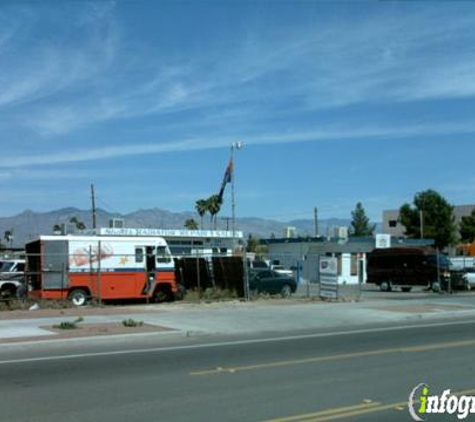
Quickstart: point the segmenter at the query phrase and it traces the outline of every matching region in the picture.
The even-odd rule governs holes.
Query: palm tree
[[[187,219],[184,224],[184,227],[189,230],[198,230],[198,226],[197,222],[193,219]]]
[[[10,248],[12,248],[13,237],[13,227],[12,229],[6,230],[4,233],[4,239],[8,242],[10,243]]]
[[[201,229],[203,229],[203,217],[206,213],[208,211],[208,207],[207,200],[201,199],[196,201],[195,208],[200,217],[201,221]]]
[[[217,217],[216,217],[220,210],[222,202],[221,201],[218,194],[217,196],[216,194],[208,198],[207,203],[208,207],[207,207],[211,217],[211,224],[212,224],[214,218],[214,227],[216,230]]]

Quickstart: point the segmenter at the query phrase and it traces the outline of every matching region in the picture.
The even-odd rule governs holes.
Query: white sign
[[[320,291],[320,297],[325,298],[333,299],[337,299],[338,295],[338,273],[337,258],[329,257],[321,257],[319,267]]]
[[[205,238],[233,238],[233,231],[205,230],[178,230],[162,229],[140,228],[99,228],[99,234],[105,236],[148,236],[171,237]],[[234,231],[234,238],[243,238],[243,231]]]
[[[391,235],[387,234],[376,234],[375,239],[375,246],[377,249],[390,248],[391,246]]]

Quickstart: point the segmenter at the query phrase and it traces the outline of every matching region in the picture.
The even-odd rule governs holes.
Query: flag
[[[230,160],[227,167],[223,178],[218,196],[219,197],[219,201],[222,202],[222,198],[226,184],[231,182],[232,181],[233,173],[233,164],[232,160]]]

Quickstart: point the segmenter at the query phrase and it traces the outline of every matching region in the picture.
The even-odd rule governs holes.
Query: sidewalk
[[[124,307],[84,308],[61,310],[17,311],[0,313],[0,344],[15,341],[27,341],[134,333],[187,336],[217,334],[245,334],[274,333],[282,331],[326,329],[357,326],[369,324],[406,322],[427,319],[475,316],[475,298],[443,298],[435,297],[430,299],[412,300],[374,300],[355,302],[332,303],[319,301],[287,300],[263,300],[252,302],[222,302],[197,304],[181,303],[154,305],[133,305]],[[54,330],[52,326],[65,321],[73,321],[80,315],[83,319],[78,329],[68,330]],[[144,322],[142,327],[130,328],[124,327],[121,322],[126,319]]]

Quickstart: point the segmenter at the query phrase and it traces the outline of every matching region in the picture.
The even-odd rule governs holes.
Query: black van
[[[430,288],[434,291],[453,289],[466,289],[466,283],[459,273],[450,269],[450,261],[444,254],[438,254],[434,249],[416,248],[401,248],[395,248],[377,249],[367,255],[367,283],[373,283],[379,286],[382,291],[390,291],[395,287],[401,288],[402,291],[409,292],[413,286],[422,286]]]

